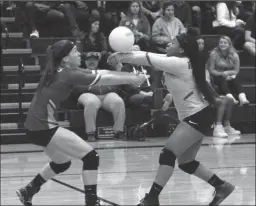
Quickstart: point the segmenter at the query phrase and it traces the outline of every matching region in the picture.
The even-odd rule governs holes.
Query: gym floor
[[[136,205],[139,201],[150,188],[158,167],[158,158],[161,150],[167,138],[148,138],[145,142],[102,140],[91,144],[96,148],[100,156],[100,166],[98,178],[98,195],[103,198],[120,205]],[[247,134],[249,135],[231,136],[227,138],[218,138],[206,137],[200,150],[197,157],[198,160],[215,171],[220,177],[236,185],[236,190],[221,204],[226,205],[255,205],[255,134]],[[48,161],[48,158],[43,152],[41,148],[33,145],[26,144],[22,145],[1,145],[1,205],[21,205],[16,195],[15,190],[27,184]],[[174,174],[160,196],[160,204],[165,205],[203,205],[207,204],[212,200],[213,188],[201,180],[195,177],[184,173],[176,167]],[[49,181],[44,185],[39,193],[33,198],[33,205],[84,205],[84,194],[52,181]],[[79,160],[73,160],[70,169],[64,173],[56,177],[56,179],[81,189],[83,189],[82,180],[80,175],[82,164]]]

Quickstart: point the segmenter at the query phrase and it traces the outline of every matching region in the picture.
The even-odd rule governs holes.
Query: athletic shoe
[[[16,190],[16,193],[18,196],[23,205],[28,206],[32,206],[32,201],[33,195],[39,191],[39,188],[38,190],[33,192],[29,191],[27,187],[23,187],[25,188],[22,188],[18,190]]]
[[[98,195],[89,195],[91,196],[87,196],[86,199],[86,206],[101,206],[100,201],[97,196]]]
[[[240,131],[235,129],[229,125],[230,126],[225,126],[224,128],[225,132],[229,135],[239,135],[242,133]]]
[[[114,135],[114,139],[117,140],[125,140],[123,141],[127,140],[125,133],[122,131],[117,131]]]
[[[223,184],[215,188],[214,197],[212,201],[209,205],[210,206],[216,206],[218,205],[224,200],[234,191],[235,188],[236,187],[231,184],[227,182],[224,182]]]
[[[215,137],[220,137],[221,138],[229,136],[228,135],[225,131],[222,125],[216,125],[214,126],[213,135]]]
[[[35,30],[30,34],[30,38],[39,38],[39,32],[36,30]]]
[[[88,142],[92,142],[96,141],[96,133],[94,132],[89,132],[91,133],[87,133],[87,140]]]
[[[148,194],[146,193],[144,198],[141,200],[139,204],[136,205],[138,206],[160,206],[158,198],[152,197]]]

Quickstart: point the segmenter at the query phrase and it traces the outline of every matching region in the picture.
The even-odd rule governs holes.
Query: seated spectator
[[[229,36],[232,40],[233,44],[236,48],[241,48],[244,43],[244,38],[245,30],[244,28],[245,22],[239,19],[237,19],[236,15],[237,10],[236,3],[235,1],[231,1],[229,2],[221,2],[217,4],[216,9],[216,20],[213,21],[213,27],[215,31],[217,34]]]
[[[151,35],[150,34],[151,30],[150,25],[148,20],[142,11],[140,2],[137,0],[132,0],[129,6],[127,14],[121,20],[119,25],[121,26],[125,26],[129,28],[133,31],[135,38],[135,44],[139,45],[140,49],[140,50],[147,51],[149,47]]]
[[[176,18],[174,14],[175,12],[174,6],[172,2],[166,2],[162,4],[163,16],[158,18],[153,25],[152,30],[152,41],[155,47],[155,52],[165,54],[167,45],[173,41],[177,35],[179,35],[186,32],[186,31],[181,21],[177,18]],[[159,70],[152,68],[152,87],[153,91],[154,91],[161,86],[161,80],[163,72]]]
[[[117,27],[120,21],[126,14],[128,6],[130,2],[131,1],[105,1],[105,9],[102,15],[101,21],[103,26],[102,27],[101,29],[105,36],[109,36],[110,32],[115,28]]]
[[[201,34],[201,25],[202,21],[201,8],[201,2],[199,1],[192,1],[188,2],[192,10],[192,26],[198,28]]]
[[[240,64],[240,60],[238,55],[236,51],[232,45],[230,38],[226,36],[222,36],[219,41],[218,45],[211,53],[209,58],[208,69],[211,75],[213,80],[213,84],[216,85],[221,95],[224,95],[233,99],[234,103],[238,103],[237,98],[239,99],[241,105],[250,104],[246,97],[245,93],[242,92],[241,86],[238,80],[237,76],[239,72]]]
[[[255,52],[255,25],[256,11],[254,11],[254,15],[252,15],[249,19],[246,24],[245,35],[245,40],[244,49],[250,53],[250,54],[254,56],[256,55]]]
[[[125,107],[124,102],[121,97],[117,94],[118,86],[104,86],[96,85],[98,86],[86,87],[81,87],[77,88],[77,92],[81,94],[78,99],[78,104],[84,106],[84,115],[86,131],[87,137],[89,141],[96,141],[96,122],[97,112],[100,107],[112,113],[114,120],[114,124],[113,128],[115,132],[114,139],[124,139],[124,134],[125,112]],[[100,53],[94,52],[89,52],[85,54],[85,65],[87,70],[95,71],[95,73],[106,72],[103,70],[99,71],[99,61],[101,56]]]
[[[238,18],[246,22],[253,14],[254,13],[255,1],[243,1],[238,5],[239,9],[239,13]]]
[[[152,40],[156,46],[156,48],[157,52],[162,53],[166,53],[166,48],[169,43],[174,40],[176,36],[186,32],[186,31],[181,21],[177,18],[174,16],[175,11],[173,3],[169,2],[165,2],[162,9],[163,11],[163,16],[157,19],[153,25],[152,30]]]
[[[213,28],[212,23],[216,18],[216,1],[201,1],[200,4],[202,20],[201,30],[201,34],[212,34],[213,32]]]
[[[192,10],[190,6],[187,2],[183,1],[174,1],[175,5],[174,3],[175,11],[175,15],[182,23],[186,29],[186,30],[190,27],[192,26]]]
[[[159,0],[152,0],[150,1],[142,1],[141,4],[141,8],[142,10],[146,15],[147,16],[151,26],[152,26],[154,22],[158,17],[162,16],[162,10],[161,1]]]
[[[48,1],[39,2],[29,1],[26,5],[26,11],[28,18],[29,25],[32,32],[29,36],[33,38],[38,38],[39,36],[39,32],[37,28],[37,22],[49,22],[46,24],[50,25],[55,21],[62,21],[66,18],[68,21],[70,29],[70,31],[74,37],[79,38],[81,38],[82,34],[79,27],[77,23],[77,19],[80,19],[85,25],[89,15],[87,8],[87,5],[81,1],[67,2],[46,2]]]
[[[233,99],[227,96],[221,95],[218,94],[214,89],[214,85],[211,84],[211,80],[209,72],[207,69],[208,56],[209,58],[208,52],[204,50],[204,39],[200,36],[197,40],[201,59],[204,63],[206,66],[206,77],[207,81],[212,88],[215,92],[216,100],[217,103],[216,108],[216,122],[214,126],[213,132],[213,136],[216,137],[226,137],[229,135],[238,135],[242,133],[232,127],[231,128],[230,121],[232,116],[232,112],[234,104]]]
[[[81,53],[92,51],[101,53],[100,68],[104,68],[106,69],[108,68],[108,64],[107,66],[106,62],[108,55],[108,44],[106,39],[103,33],[101,32],[100,31],[100,20],[98,16],[93,16],[91,17],[90,18],[90,24],[89,30],[84,36],[79,44],[78,49]]]

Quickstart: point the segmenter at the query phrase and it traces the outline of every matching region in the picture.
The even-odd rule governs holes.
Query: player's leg
[[[33,204],[32,203],[32,199],[35,194],[38,193],[42,185],[52,178],[56,175],[60,173],[64,172],[69,168],[71,164],[71,160],[69,156],[61,152],[49,144],[48,146],[44,148],[44,150],[46,154],[52,161],[45,165],[32,181],[25,187],[18,190],[16,192],[20,199],[23,204],[28,206]]]
[[[159,205],[158,198],[162,190],[172,175],[175,165],[176,158],[180,156],[190,148],[194,146],[196,142],[201,141],[204,136],[199,132],[186,123],[182,121],[176,128],[168,140],[166,144],[159,157],[159,163],[160,165],[157,172],[155,179],[151,188],[148,194],[141,200],[139,205]]]
[[[69,156],[75,158],[82,160],[83,162],[82,177],[84,185],[85,193],[86,205],[97,205],[98,201],[97,194],[97,180],[99,161],[99,156],[97,152],[87,143],[74,133],[64,128],[59,127],[59,128],[54,135],[49,144],[50,145],[55,148]]]

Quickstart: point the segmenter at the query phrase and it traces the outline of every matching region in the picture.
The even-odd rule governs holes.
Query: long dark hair
[[[210,103],[215,103],[215,100],[213,92],[206,80],[205,68],[205,64],[203,60],[202,62],[201,56],[199,52],[198,45],[196,39],[196,37],[191,35],[186,34],[182,34],[182,35],[176,37],[180,45],[180,46],[184,51],[185,56],[189,58],[191,64],[193,76],[194,76],[195,82],[199,91],[203,94],[205,99]]]
[[[61,40],[48,47],[46,51],[46,64],[43,73],[43,75],[39,83],[37,90],[41,90],[44,86],[47,86],[52,83],[53,80],[55,75],[61,64],[62,60],[65,56],[67,56],[74,46],[74,43],[68,40]]]

